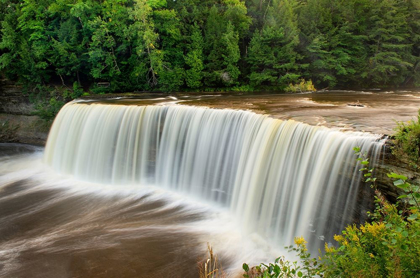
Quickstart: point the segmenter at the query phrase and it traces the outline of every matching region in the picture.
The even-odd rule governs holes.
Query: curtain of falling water
[[[371,153],[374,160],[382,146],[375,136],[358,133],[344,133],[320,127],[315,127],[293,121],[283,121],[245,111],[220,110],[182,106],[133,106],[71,103],[64,107],[56,118],[46,145],[44,160],[58,172],[73,175],[78,179],[108,184],[151,184],[187,194],[229,208],[238,218],[248,233],[254,232],[275,242],[280,246],[291,244],[294,236],[303,236],[310,240],[310,250],[315,251],[327,240],[349,223],[357,211],[360,177],[352,147],[360,146],[362,150]]]

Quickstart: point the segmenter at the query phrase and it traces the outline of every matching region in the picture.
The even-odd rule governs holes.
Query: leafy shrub
[[[326,253],[322,258],[321,271],[325,277],[415,277],[420,271],[420,222],[418,217],[420,196],[418,186],[407,183],[407,177],[393,173],[387,175],[395,180],[394,185],[403,190],[405,194],[399,197],[404,203],[390,204],[376,188],[375,183],[376,179],[372,177],[373,168],[368,168],[369,162],[365,155],[360,153],[360,148],[355,148],[355,152],[359,155],[358,159],[364,167],[360,169],[375,190],[376,198],[376,208],[374,212],[369,214],[371,222],[357,227],[353,225],[346,228],[341,235],[337,235],[333,238],[338,242],[338,247],[325,246]],[[398,207],[403,208],[398,211]]]
[[[286,87],[285,91],[288,92],[294,93],[301,92],[309,92],[316,91],[316,90],[311,80],[307,81],[306,81],[303,79],[301,79],[299,83],[295,84],[289,84],[288,87]]]
[[[405,219],[401,211],[398,211],[395,205],[388,203],[377,191],[377,208],[371,215],[372,222],[362,225],[358,228],[354,225],[346,228],[341,235],[337,235],[333,238],[339,243],[338,247],[325,247],[326,253],[322,258],[322,271],[325,277],[415,277],[420,271],[420,223],[417,218],[409,220]]]
[[[41,101],[37,102],[35,108],[36,108],[36,112],[34,114],[47,121],[54,119],[54,118],[59,111],[64,105],[64,101],[59,100],[54,97],[50,97],[49,101]]]
[[[420,168],[419,167],[420,151],[420,109],[416,120],[409,121],[409,123],[397,122],[397,126],[395,135],[395,139],[393,140],[394,146],[393,150],[393,154],[402,159],[408,161],[410,165],[416,169]]]
[[[250,268],[248,264],[243,263],[243,269],[245,272],[244,277],[249,278],[262,277],[266,278],[270,277],[313,277],[320,274],[317,259],[311,257],[307,250],[306,246],[306,242],[303,237],[297,237],[294,239],[295,247],[294,245],[285,248],[290,250],[288,251],[293,251],[297,253],[300,259],[301,263],[299,265],[297,261],[292,262],[288,261],[283,257],[278,257],[274,263],[269,263],[268,265],[263,263],[257,266]]]

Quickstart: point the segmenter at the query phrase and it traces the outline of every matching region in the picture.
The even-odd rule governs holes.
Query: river
[[[336,92],[325,93],[285,95],[223,96],[178,96],[141,100],[132,99],[85,101],[69,105],[53,131],[46,156],[43,147],[13,144],[0,144],[0,277],[198,277],[197,264],[206,260],[208,242],[219,257],[226,275],[240,277],[242,262],[253,264],[272,260],[282,254],[289,256],[282,247],[293,242],[293,236],[304,236],[312,242],[313,250],[331,241],[332,236],[348,223],[346,219],[363,218],[364,210],[344,216],[354,210],[353,202],[361,196],[352,147],[363,143],[366,149],[380,150],[380,134],[390,134],[397,120],[408,120],[415,116],[420,103],[420,94],[416,92]],[[179,104],[217,108],[233,108],[243,110],[187,108]],[[130,157],[133,152],[139,153],[139,159]],[[313,127],[298,122],[327,127]],[[252,113],[270,114],[273,118]]]

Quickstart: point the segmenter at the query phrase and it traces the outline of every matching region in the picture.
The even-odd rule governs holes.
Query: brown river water
[[[324,126],[342,131],[355,131],[391,135],[399,122],[405,122],[415,119],[420,108],[420,90],[403,90],[387,91],[377,90],[355,91],[321,91],[312,93],[278,94],[215,93],[203,95],[195,94],[173,94],[173,96],[161,95],[157,98],[150,94],[114,99],[99,99],[94,102],[130,105],[166,105],[177,104],[207,107],[221,109],[238,109],[252,111],[259,114],[265,114],[271,117],[283,120],[294,120],[314,126]]]
[[[258,263],[278,256],[281,251],[275,251],[256,236],[244,236],[239,228],[240,224],[222,209],[152,186],[135,187],[127,186],[116,187],[84,182],[53,173],[42,161],[43,148],[26,145],[0,143],[0,277],[32,278],[121,277],[198,277],[198,265],[207,260],[207,243],[211,244],[219,259],[223,264],[223,271],[231,277],[241,277],[240,270],[243,262]]]
[[[417,112],[420,108],[420,91],[329,91],[323,92],[295,94],[250,96],[231,96],[220,98],[219,97],[191,101],[184,104],[201,105],[217,108],[230,108],[251,110],[257,113],[267,114],[272,117],[284,120],[290,119],[316,126],[320,125],[344,131],[361,131],[379,134],[392,134],[393,130],[396,126],[396,121],[408,121],[416,118]]]

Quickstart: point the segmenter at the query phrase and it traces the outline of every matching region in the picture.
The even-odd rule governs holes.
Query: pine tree
[[[255,86],[263,85],[276,86],[280,88],[284,88],[290,83],[295,83],[300,76],[300,66],[299,64],[300,56],[296,51],[299,44],[299,32],[295,10],[297,6],[297,2],[293,0],[274,0],[272,6],[268,8],[264,26],[261,31],[257,30],[254,34],[249,47],[247,61],[251,68],[251,73],[249,77],[251,84]]]
[[[410,33],[407,20],[408,18],[407,7],[404,0],[376,0],[373,6],[370,19],[371,23],[371,29],[369,32],[369,36],[371,52],[371,56],[369,59],[369,77],[376,85],[395,85],[403,83],[405,79],[413,67],[414,58],[411,52],[412,47],[409,42]]]

